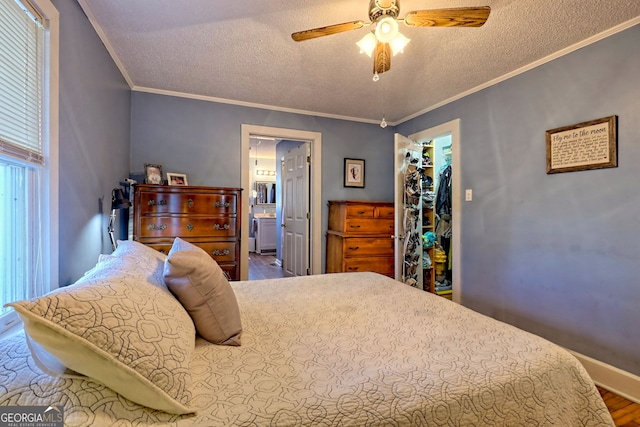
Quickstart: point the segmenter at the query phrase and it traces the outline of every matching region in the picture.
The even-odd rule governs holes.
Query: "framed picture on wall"
[[[617,116],[614,115],[558,128],[546,131],[546,156],[547,174],[607,168],[614,168],[618,166],[617,155]]]
[[[144,184],[154,184],[159,185],[163,184],[162,171],[162,166],[155,164],[145,164],[145,177]]]
[[[344,187],[353,187],[364,188],[365,184],[365,161],[361,159],[352,159],[344,158]]]
[[[188,185],[187,178],[186,174],[173,173],[167,172],[167,176],[168,184],[171,186],[186,186]]]

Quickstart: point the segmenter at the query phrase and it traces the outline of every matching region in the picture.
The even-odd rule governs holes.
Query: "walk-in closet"
[[[448,298],[452,297],[452,271],[453,267],[452,240],[452,141],[450,135],[438,138],[419,141],[406,140],[396,155],[401,161],[397,171],[402,190],[401,198],[397,197],[396,204],[401,201],[399,236],[402,263],[399,267],[400,279],[407,284]]]

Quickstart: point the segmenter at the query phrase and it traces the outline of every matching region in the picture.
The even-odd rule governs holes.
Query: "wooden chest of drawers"
[[[326,273],[371,271],[383,274],[393,278],[395,273],[394,268],[394,207],[392,202],[342,201],[329,201],[329,219],[327,235]]]
[[[175,237],[179,237],[202,248],[216,261],[231,280],[240,280],[240,251],[241,189],[227,188],[188,186],[134,185],[134,194],[133,239],[156,249],[164,253],[168,253]]]

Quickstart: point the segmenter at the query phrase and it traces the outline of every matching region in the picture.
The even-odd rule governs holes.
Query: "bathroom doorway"
[[[267,219],[260,221],[272,222],[275,216],[276,242],[276,258],[273,262],[282,264],[282,197],[282,186],[279,182],[281,175],[280,149],[286,149],[288,143],[294,146],[307,143],[309,147],[310,174],[309,184],[306,188],[309,205],[309,237],[306,243],[310,254],[306,271],[309,274],[321,274],[321,268],[321,151],[321,133],[289,129],[262,127],[242,124],[242,211],[242,230],[253,231],[253,238],[249,238],[250,233],[244,233],[241,242],[241,280],[249,280],[250,252],[253,256],[258,248],[255,234],[254,219],[255,214]],[[272,145],[276,147],[276,155],[267,150]],[[275,167],[275,179],[265,177],[271,176],[272,167]],[[275,196],[275,204],[271,204],[272,189]],[[254,186],[255,182],[266,183],[259,187]],[[267,203],[258,205],[259,200]]]

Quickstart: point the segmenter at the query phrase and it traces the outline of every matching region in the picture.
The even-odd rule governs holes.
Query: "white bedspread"
[[[610,426],[614,425],[597,390],[578,361],[564,350],[540,338],[471,311],[449,301],[415,289],[373,273],[346,273],[295,278],[232,283],[240,306],[244,331],[240,347],[216,346],[199,339],[192,364],[193,386],[192,406],[199,408],[196,415],[177,416],[147,409],[130,402],[105,387],[89,380],[51,378],[41,372],[35,365],[21,335],[0,342],[0,405],[64,405],[66,424],[89,426],[128,425],[227,426]]]

